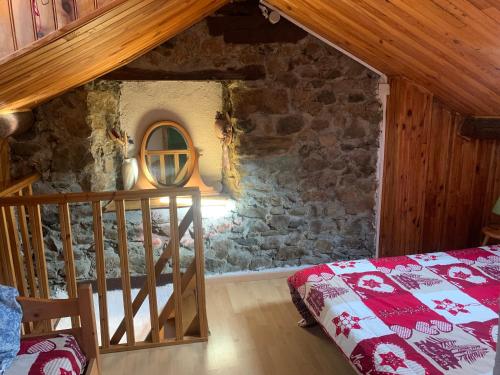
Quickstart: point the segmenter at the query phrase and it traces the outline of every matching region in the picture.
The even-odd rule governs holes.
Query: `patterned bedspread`
[[[86,365],[86,359],[73,336],[65,335],[59,335],[58,337],[50,338],[44,338],[22,339],[19,352],[13,362],[11,367],[6,371],[5,375],[79,375],[83,373]]]
[[[317,322],[338,345],[357,371],[363,374],[492,374],[499,320],[500,270],[500,245],[471,249],[387,258],[339,262],[316,266],[298,272],[288,279],[293,301],[308,324]]]

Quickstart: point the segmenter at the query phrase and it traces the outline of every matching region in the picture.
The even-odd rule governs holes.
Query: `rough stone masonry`
[[[224,81],[225,111],[229,112],[235,135],[229,150],[230,167],[223,169],[223,187],[235,199],[235,210],[217,219],[204,214],[206,265],[207,272],[223,272],[309,264],[373,256],[375,248],[375,227],[376,167],[382,115],[377,93],[378,76],[353,60],[311,36],[306,36],[294,43],[226,43],[223,36],[211,36],[206,21],[203,21],[130,64],[128,70],[150,74],[164,73],[170,77],[181,79],[206,72],[217,77],[217,72],[257,71],[262,72],[248,80],[234,79]],[[112,190],[120,187],[120,153],[106,136],[106,129],[119,125],[120,81],[94,81],[35,109],[36,125],[32,131],[12,141],[13,174],[17,176],[29,173],[34,168],[42,173],[43,181],[35,186],[36,192],[96,190]],[[72,207],[75,254],[79,279],[95,278],[95,267],[90,206]],[[50,276],[53,283],[61,283],[64,271],[58,220],[55,208],[48,208],[43,217]],[[132,274],[143,274],[145,269],[142,242],[142,229],[139,212],[127,212],[130,259]],[[111,277],[120,275],[115,219],[112,213],[105,215],[106,273]],[[154,244],[157,257],[168,238],[168,215],[159,211],[154,213]],[[186,265],[193,255],[193,241],[188,231],[181,244],[182,264]]]

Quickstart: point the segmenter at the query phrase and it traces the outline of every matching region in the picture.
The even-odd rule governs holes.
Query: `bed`
[[[292,299],[303,318],[301,324],[305,326],[319,323],[323,329],[339,347],[357,372],[363,374],[491,374],[493,368],[499,319],[500,271],[500,245],[470,249],[395,257],[337,262],[316,266],[299,271],[288,279]]]
[[[23,314],[22,323],[31,325],[34,332],[21,338],[20,351],[4,375],[60,375],[64,374],[71,375],[75,374],[100,375],[99,364],[99,351],[97,342],[96,329],[92,298],[92,290],[90,284],[81,284],[78,289],[78,298],[60,299],[18,298]],[[59,331],[48,332],[44,330],[44,323],[49,319],[53,320],[64,317],[77,317],[80,322],[80,327]]]

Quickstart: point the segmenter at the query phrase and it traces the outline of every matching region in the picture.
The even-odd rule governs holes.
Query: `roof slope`
[[[500,115],[500,0],[289,0],[267,0],[267,3],[309,29],[368,63],[385,74],[394,76],[403,75],[423,85],[456,110],[466,114],[485,116]]]
[[[385,74],[391,76],[405,76],[421,84],[454,109],[465,114],[480,116],[500,116],[500,0],[266,0],[269,4],[300,24],[346,50]],[[127,63],[215,11],[230,0],[106,0],[107,5],[29,45],[0,61],[0,110],[32,107],[73,87],[80,85]]]
[[[212,13],[229,0],[114,0],[102,8],[77,21],[71,23],[41,39],[0,60],[0,111],[30,108],[67,90],[83,84],[127,63],[182,31]]]

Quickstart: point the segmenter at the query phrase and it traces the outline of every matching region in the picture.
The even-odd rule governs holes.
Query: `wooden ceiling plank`
[[[84,32],[80,33],[79,37],[71,38],[73,43],[67,43],[66,40],[59,40],[59,43],[45,47],[39,50],[40,53],[34,59],[31,54],[27,55],[27,59],[20,59],[14,64],[10,64],[10,71],[0,69],[0,86],[4,85],[7,86],[6,93],[18,89],[18,85],[24,84],[20,77],[38,79],[38,72],[45,64],[57,63],[64,68],[67,61],[78,62],[79,58],[70,53],[74,49],[84,48],[88,47],[88,51],[93,50],[96,52],[99,47],[105,45],[111,41],[115,36],[110,33],[106,36],[102,37],[98,43],[94,43],[96,33],[101,33],[107,30],[119,29],[123,27],[135,27],[143,22],[147,15],[144,6],[155,0],[148,0],[124,12],[118,13],[112,13],[106,21],[95,25],[89,24]],[[123,19],[129,16],[133,16],[125,22]],[[15,83],[17,79],[17,86]]]
[[[60,58],[64,69],[48,69],[42,64],[43,73],[29,74],[18,77],[25,83],[21,85],[15,84],[17,90],[11,91],[8,84],[6,96],[0,81],[0,109],[9,106],[26,107],[45,100],[71,88],[96,78],[142,54],[148,49],[152,48],[211,13],[228,1],[222,0],[190,1],[169,1],[151,0],[147,8],[142,8],[142,18],[130,16],[130,23],[123,22],[106,31],[106,35],[93,33],[93,43],[89,40],[83,39],[76,55],[70,51]],[[131,0],[127,4],[143,4],[147,1]],[[68,38],[67,43],[71,43],[74,39]],[[114,38],[108,38],[112,34]],[[78,60],[78,64],[73,63]]]
[[[386,2],[383,7],[376,7],[377,0],[366,0],[365,3],[369,11],[384,19],[393,21],[394,27],[399,29],[416,43],[421,40],[425,40],[426,44],[419,43],[423,46],[427,48],[440,58],[454,61],[467,68],[467,73],[493,90],[500,86],[500,75],[497,77],[491,77],[491,72],[496,71],[496,67],[492,60],[477,59],[477,49],[471,48],[463,48],[468,46],[461,45],[459,50],[457,50],[457,43],[442,35],[440,30],[433,28],[433,23],[428,21],[425,25],[419,20],[402,7],[397,9],[392,2]],[[413,7],[408,7],[410,11],[416,9]]]
[[[147,4],[154,0],[145,0],[143,4],[135,4],[134,7],[129,7],[125,4],[121,7],[102,15],[101,22],[84,24],[81,28],[69,34],[64,34],[60,37],[52,41],[50,45],[44,44],[32,51],[27,51],[22,55],[17,56],[3,63],[0,62],[0,83],[4,76],[16,77],[24,75],[28,72],[19,68],[23,63],[28,70],[34,70],[40,68],[49,56],[53,56],[60,52],[61,54],[69,52],[75,48],[79,48],[79,41],[89,39],[94,40],[94,34],[103,32],[112,25],[121,22],[129,13],[138,11],[142,5]],[[70,38],[73,43],[66,43]]]
[[[432,66],[432,70],[428,70],[437,76],[448,77],[460,77],[461,79],[451,79],[447,85],[454,84],[464,90],[474,87],[475,93],[468,98],[477,101],[477,93],[480,93],[482,98],[488,98],[489,102],[489,110],[493,110],[495,106],[494,102],[500,102],[500,96],[498,92],[500,80],[497,85],[495,81],[490,78],[489,82],[483,82],[482,78],[462,64],[460,70],[455,63],[451,64],[448,58],[438,50],[437,55],[432,48],[429,48],[429,42],[425,45],[421,44],[422,38],[412,39],[408,30],[398,30],[400,27],[391,25],[391,20],[386,18],[382,11],[372,8],[365,2],[361,6],[355,5],[355,1],[345,1],[339,0],[334,7],[345,14],[353,11],[357,20],[353,18],[354,22],[360,22],[364,19],[364,24],[371,33],[382,39],[386,35],[392,35],[391,39],[387,43],[394,47],[393,53],[395,58],[405,58],[402,51],[411,51],[412,54],[407,54],[410,59],[425,60],[427,64],[420,64],[418,69],[425,73],[428,66]],[[414,48],[409,49],[405,47],[410,45]],[[394,21],[394,25],[399,24]],[[494,84],[490,85],[492,80]]]
[[[342,7],[342,1],[337,1],[334,7],[330,7],[328,15],[334,18],[336,27],[341,28],[340,22],[343,22],[342,29],[350,29],[355,30],[362,35],[370,44],[381,46],[381,40],[383,43],[382,48],[392,57],[392,61],[398,61],[405,65],[405,70],[414,72],[414,76],[421,77],[420,80],[424,80],[433,85],[437,82],[444,82],[453,89],[462,91],[467,100],[463,102],[463,106],[468,106],[470,102],[475,103],[485,111],[492,110],[488,103],[482,101],[478,101],[476,96],[467,92],[468,87],[463,81],[468,77],[461,77],[464,79],[455,81],[447,75],[435,70],[422,62],[419,55],[409,55],[407,52],[413,51],[413,49],[402,49],[395,45],[397,38],[390,40],[381,38],[380,34],[381,22],[378,23],[378,29],[374,28],[370,29],[370,19],[368,15],[360,16],[361,9],[349,8]],[[468,82],[475,84],[477,90],[484,91],[484,88],[478,85],[473,81]],[[433,77],[429,81],[425,76]],[[488,91],[488,95],[493,94]]]
[[[433,29],[438,28],[439,37],[429,42],[431,30],[406,36],[403,31],[409,27],[402,28],[392,24],[388,18],[375,15],[368,10],[366,4],[378,5],[380,10],[390,8],[394,13],[404,0],[359,0],[330,2],[325,0],[267,0],[270,4],[313,31],[343,48],[388,75],[404,75],[427,87],[453,108],[466,114],[487,115],[500,115],[500,88],[496,85],[499,75],[498,68],[500,60],[495,55],[484,58],[485,51],[491,48],[492,35],[481,39],[483,34],[488,34],[484,30],[479,34],[468,25],[463,21],[474,20],[477,14],[464,18],[457,18],[455,14],[443,10],[441,5],[430,4],[434,0],[419,1],[417,7],[413,2],[413,7],[420,10],[424,2],[430,21],[414,10],[412,14],[405,8],[401,14],[410,13],[414,29],[419,24],[426,25],[431,23]],[[468,44],[473,39],[470,35],[462,44],[466,46],[466,52],[460,50],[460,45],[454,48],[454,30],[476,34],[481,41],[474,46]],[[452,26],[444,24],[443,17],[450,20]],[[435,26],[440,16],[442,27]],[[411,9],[411,2],[406,2],[406,7]],[[351,32],[356,32],[358,39],[352,36]],[[372,52],[374,47],[380,50]],[[496,44],[500,47],[498,38]],[[489,27],[495,26],[491,22]],[[478,44],[482,50],[478,50]]]
[[[125,6],[129,4],[129,0],[114,0],[113,5],[109,5],[94,11],[93,13],[83,17],[71,24],[63,26],[61,29],[57,30],[45,37],[32,43],[32,44],[9,55],[0,58],[0,67],[10,61],[16,59],[29,53],[30,54],[35,53],[44,46],[56,42],[69,34],[77,33],[88,23],[90,23],[99,17],[102,21],[108,13],[119,12],[121,11],[120,5]]]

